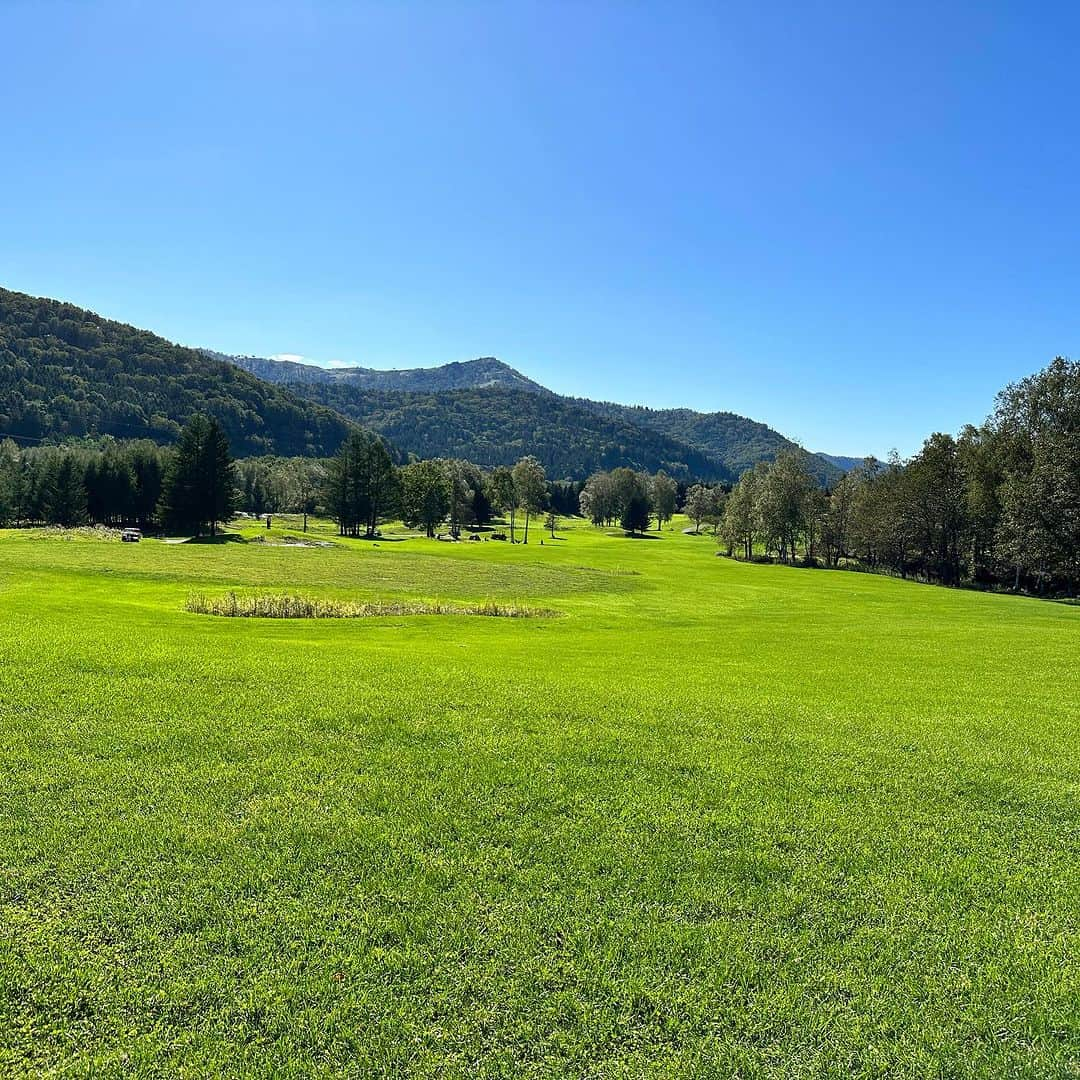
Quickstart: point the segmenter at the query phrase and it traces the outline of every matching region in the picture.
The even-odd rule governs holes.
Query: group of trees
[[[10,438],[0,443],[0,524],[127,525],[211,535],[239,509],[259,516],[283,511],[310,514],[321,508],[337,521],[341,535],[374,537],[380,524],[395,517],[431,536],[444,524],[455,537],[463,526],[486,527],[497,510],[509,516],[511,539],[516,541],[521,518],[526,544],[535,515],[545,513],[551,532],[567,493],[562,485],[550,485],[540,461],[526,455],[513,466],[486,471],[467,461],[454,459],[416,461],[399,467],[386,443],[377,435],[353,429],[333,459],[261,457],[232,462],[223,428],[216,420],[198,414],[187,423],[174,447],[165,448],[148,441],[118,442],[109,438],[22,449]]]
[[[204,530],[214,535],[217,525],[232,518],[238,497],[234,468],[223,429],[216,421],[198,414],[188,423],[175,447],[163,448],[144,440],[119,444],[108,438],[92,443],[21,448],[10,438],[0,443],[0,524],[44,523],[70,527],[89,522],[115,526],[135,525],[146,529],[159,524],[169,530],[200,535]]]
[[[646,532],[654,516],[658,529],[671,519],[677,509],[679,486],[663,469],[652,475],[623,467],[595,473],[584,484],[579,497],[579,512],[596,526],[618,525],[631,535]]]
[[[958,437],[936,432],[907,462],[895,456],[885,463],[870,458],[826,490],[817,485],[802,454],[788,453],[745,472],[728,497],[716,531],[729,552],[749,559],[756,549],[794,563],[801,553],[806,562],[875,569],[953,586],[967,583],[1072,593],[1080,586],[1080,364],[1059,357],[1047,369],[1002,391],[993,414],[981,427],[966,426]]]
[[[89,520],[115,526],[130,524],[148,528],[157,513],[169,452],[146,440],[117,445],[106,439],[103,444],[22,449],[9,437],[0,444],[0,524],[47,523],[70,526]]]
[[[548,481],[543,467],[535,457],[522,457],[512,468],[503,466],[487,472],[462,459],[435,459],[415,461],[398,468],[379,436],[359,431],[352,433],[328,467],[324,493],[325,508],[337,522],[342,535],[374,537],[381,522],[398,517],[409,527],[422,528],[430,538],[444,523],[455,537],[463,526],[488,526],[495,511],[506,512],[510,521],[511,540],[516,542],[518,517],[524,515],[524,540],[527,544],[532,517],[551,508]]]

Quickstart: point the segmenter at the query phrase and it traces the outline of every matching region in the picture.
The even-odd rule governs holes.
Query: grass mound
[[[286,594],[261,594],[241,596],[231,591],[217,598],[196,593],[190,594],[184,608],[191,613],[229,617],[245,617],[279,619],[357,618],[412,615],[462,615],[515,618],[552,617],[558,615],[555,611],[519,604],[487,600],[478,603],[456,604],[439,601],[392,600],[388,601],[347,601]]]

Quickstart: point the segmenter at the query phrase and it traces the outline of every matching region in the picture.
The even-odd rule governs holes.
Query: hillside
[[[857,457],[842,455],[835,455],[823,453],[817,455],[843,472],[849,472],[861,465],[866,459]]]
[[[582,405],[608,417],[617,417],[647,428],[695,448],[722,464],[734,474],[739,475],[760,461],[772,461],[781,451],[798,449],[797,444],[763,423],[728,412],[704,413],[685,408],[656,410],[640,406],[629,406],[580,400]],[[843,459],[834,459],[822,454],[811,454],[811,467],[822,483],[833,483],[846,469],[838,463]]]
[[[334,409],[365,427],[375,430],[401,448],[420,457],[448,456],[465,458],[485,466],[510,464],[527,453],[538,457],[552,478],[584,479],[593,471],[625,465],[651,471],[664,468],[675,477],[730,481],[733,474],[720,463],[688,445],[617,416],[603,417],[575,402],[554,395],[504,387],[424,393],[361,390],[350,384],[322,383],[290,384],[297,392]]]
[[[360,367],[323,368],[310,364],[248,356],[231,356],[204,350],[216,359],[227,360],[266,381],[282,384],[297,383],[345,384],[367,390],[400,391],[424,393],[474,389],[505,388],[524,390],[550,396],[549,390],[494,357],[485,357],[463,362],[454,362],[431,368],[384,370]]]
[[[195,350],[178,346],[152,333],[107,319],[73,305],[0,289],[0,436],[12,436],[27,442],[68,436],[103,435],[171,441],[191,414],[202,412],[218,417],[228,435],[233,454],[324,455],[335,451],[350,427],[341,416],[303,399],[285,387],[271,385],[234,366]]]
[[[461,446],[477,446],[477,461],[510,461],[527,439],[544,439],[553,458],[573,466],[571,475],[576,475],[581,461],[614,460],[621,451],[627,456],[616,465],[683,453],[684,473],[705,477],[736,477],[759,461],[772,461],[781,450],[796,448],[796,444],[765,424],[728,412],[703,413],[688,409],[655,409],[560,396],[493,357],[435,367],[385,371],[356,367],[328,369],[305,363],[211,353],[269,381],[287,385],[301,395],[327,404],[362,423],[370,423],[414,454],[461,455]],[[503,400],[475,398],[442,399],[450,391],[510,389],[543,397],[543,403],[520,401],[521,416],[501,412]],[[820,482],[831,483],[858,461],[821,454],[810,454]],[[391,397],[393,392],[427,395],[427,400]],[[491,405],[497,412],[485,417],[481,405]],[[369,398],[364,391],[381,390],[379,398]],[[665,442],[657,444],[651,436],[660,435]],[[610,423],[597,428],[597,417]]]

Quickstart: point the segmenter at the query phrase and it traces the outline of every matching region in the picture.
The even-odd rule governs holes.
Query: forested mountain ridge
[[[609,417],[619,417],[691,446],[720,463],[737,476],[761,461],[773,461],[781,451],[798,449],[797,444],[763,423],[729,412],[702,413],[688,408],[661,409],[576,399],[585,407]],[[834,483],[848,469],[839,464],[841,459],[822,454],[810,453],[809,469],[822,484]]]
[[[402,399],[395,404],[386,393],[443,394],[450,391],[509,389],[540,395],[549,403],[546,407],[524,402],[524,413],[542,429],[545,409],[551,413],[551,437],[603,446],[612,441],[632,446],[634,438],[624,425],[638,429],[639,455],[653,461],[660,450],[644,433],[649,431],[683,447],[683,453],[694,455],[684,462],[694,475],[709,479],[740,475],[759,461],[772,461],[781,451],[795,449],[797,444],[763,423],[728,412],[701,413],[690,409],[653,409],[558,395],[497,359],[489,357],[437,367],[381,371],[358,367],[327,369],[306,363],[213,353],[260,377],[290,386],[302,395],[330,405],[362,423],[371,421],[379,430],[391,411],[395,434],[383,431],[412,453],[457,454],[455,447],[419,430],[412,415],[419,406],[435,429],[442,430],[449,425],[451,411],[473,433],[481,433],[485,454],[499,458],[491,464],[513,461],[512,448],[521,452],[521,435],[515,419],[502,411],[504,401],[492,399],[493,416],[483,419],[476,416],[478,400],[462,398],[446,403],[446,414],[441,416],[435,400]],[[822,483],[833,483],[859,460],[811,453],[813,471]],[[588,412],[619,425],[621,433],[615,437],[607,427],[599,430]],[[575,409],[579,432],[566,431],[563,420]],[[594,456],[589,458],[592,468],[611,468],[605,453],[602,461]],[[384,391],[378,399],[365,400],[360,393],[372,390]],[[455,445],[472,444],[466,432]],[[570,446],[561,458],[577,460]],[[511,429],[502,430],[500,421],[511,420]],[[709,462],[701,472],[699,463],[703,458]],[[579,467],[566,476],[579,475]],[[553,405],[558,400],[570,408]]]
[[[152,333],[101,317],[71,304],[0,289],[0,436],[10,435],[27,444],[89,434],[172,442],[190,416],[201,412],[219,419],[235,455],[331,455],[343,441],[352,420],[381,434],[405,452],[421,457],[462,457],[487,466],[510,464],[528,453],[538,457],[553,477],[582,480],[593,472],[623,466],[655,472],[660,468],[681,479],[730,482],[758,461],[769,460],[794,444],[763,424],[727,413],[700,414],[688,409],[656,410],[561,397],[492,357],[427,369],[380,371],[360,367],[328,369],[296,362],[232,356],[176,345]],[[834,482],[842,471],[817,455],[812,466],[822,483]]]
[[[232,356],[205,350],[206,354],[232,363],[267,381],[277,383],[309,383],[348,384],[362,389],[415,392],[441,392],[453,390],[500,388],[520,389],[543,395],[553,395],[551,391],[494,357],[483,357],[468,361],[447,363],[438,367],[382,370],[356,366],[332,368],[323,368],[313,364],[248,356]]]
[[[515,388],[501,387],[421,393],[359,389],[351,384],[323,383],[288,384],[297,392],[337,410],[360,425],[378,433],[398,447],[421,458],[440,457],[463,458],[482,466],[506,465],[529,453],[539,459],[551,477],[582,480],[594,472],[624,466],[654,472],[662,468],[676,478],[730,482],[735,477],[724,465],[689,445],[621,418],[600,416],[569,399]]]
[[[178,346],[150,332],[101,317],[75,305],[0,289],[0,435],[31,442],[81,435],[107,435],[172,442],[185,422],[199,412],[219,419],[234,454],[326,455],[336,450],[351,426],[340,415],[303,399],[285,387],[270,385],[233,365],[209,357],[199,350]]]

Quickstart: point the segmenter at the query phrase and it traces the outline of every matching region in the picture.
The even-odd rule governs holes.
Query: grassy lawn
[[[715,557],[713,540],[672,531],[641,541],[578,526],[529,547],[400,537],[300,548],[281,519],[221,544],[120,543],[0,531],[0,1074],[80,1076],[428,1076],[1052,1077],[1080,1076],[1080,609],[852,574],[742,565]],[[188,593],[232,590],[355,599],[505,600],[558,610],[560,619],[409,616],[332,620],[225,619],[185,612]],[[308,538],[336,539],[323,523]]]

